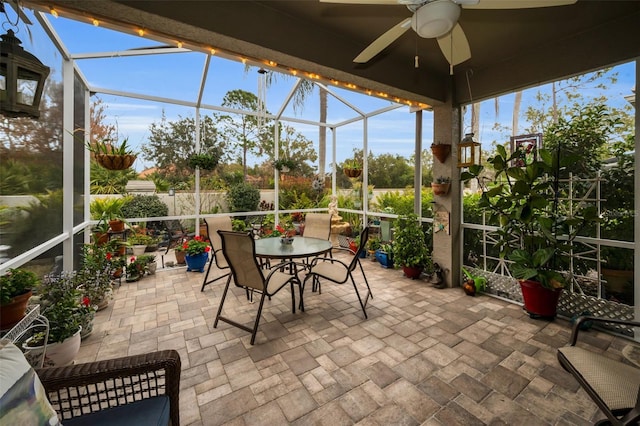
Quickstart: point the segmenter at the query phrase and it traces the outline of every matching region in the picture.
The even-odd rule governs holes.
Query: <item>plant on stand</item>
[[[9,329],[19,322],[25,315],[27,304],[32,294],[32,290],[36,287],[39,281],[35,273],[22,269],[10,269],[8,272],[0,277],[0,330]]]
[[[114,266],[111,252],[115,246],[115,242],[111,241],[106,245],[101,246],[97,244],[86,244],[82,246],[83,251],[82,256],[83,260],[81,269],[77,272],[76,277],[81,289],[82,295],[88,299],[99,310],[106,308],[112,295],[112,287],[111,280],[114,272],[113,267]]]
[[[501,226],[497,232],[497,246],[501,257],[511,261],[509,268],[513,277],[519,280],[526,310],[532,318],[554,319],[556,315],[558,298],[567,281],[564,271],[568,264],[568,254],[573,240],[584,227],[598,221],[595,208],[586,206],[581,203],[571,209],[561,206],[558,197],[559,173],[564,164],[560,164],[559,155],[544,149],[537,150],[537,160],[533,156],[524,160],[524,165],[515,166],[514,160],[521,159],[519,151],[509,156],[503,146],[498,146],[494,157],[488,159],[495,171],[494,179],[487,186],[482,178],[483,166],[474,165],[460,175],[464,182],[475,178],[483,190],[478,206],[490,216],[489,221],[497,219]]]
[[[64,272],[59,275],[53,275],[45,276],[37,290],[37,296],[34,296],[35,302],[41,305],[41,314],[46,317],[49,323],[49,329],[48,336],[42,333],[38,333],[26,341],[24,346],[27,351],[42,352],[45,347],[45,336],[46,340],[45,364],[50,365],[61,366],[70,364],[76,356],[80,347],[82,324],[91,321],[96,309],[91,305],[91,301],[85,299],[83,304],[82,293],[78,288],[81,283],[75,273]]]
[[[186,254],[185,259],[187,266],[187,271],[193,271],[204,272],[204,267],[208,259],[208,254],[210,250],[210,244],[199,236],[195,236],[194,238],[183,243],[183,248]]]
[[[398,217],[394,224],[393,250],[394,262],[402,267],[405,276],[414,279],[419,278],[425,267],[429,267],[431,263],[430,252],[425,243],[426,237],[421,223],[415,213]]]

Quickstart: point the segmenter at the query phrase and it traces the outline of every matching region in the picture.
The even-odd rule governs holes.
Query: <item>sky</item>
[[[91,86],[158,97],[194,102],[197,98],[204,67],[206,55],[196,52],[128,57],[117,56],[117,52],[132,49],[162,46],[159,42],[98,27],[89,24],[46,15],[68,51],[72,54],[111,52],[109,58],[77,60],[78,67]],[[149,135],[149,124],[160,121],[163,112],[169,120],[195,116],[194,108],[159,102],[144,101],[123,96],[98,94],[107,106],[108,121],[117,126],[119,136],[128,137],[135,147],[144,144]],[[415,115],[405,105],[398,109],[368,119],[368,148],[375,156],[385,153],[398,154],[408,158],[414,154]],[[238,88],[258,94],[258,77],[257,68],[246,69],[243,63],[212,56],[203,95],[203,104],[220,105],[225,93]],[[495,112],[494,100],[481,103],[480,133],[475,137],[487,151],[494,142],[506,142],[509,135],[493,130],[496,122],[511,127],[514,94],[499,97],[499,115]],[[38,23],[29,27],[32,36],[27,35],[25,26],[17,35],[22,39],[24,47],[52,69],[52,78],[60,80],[61,58]],[[617,65],[618,81],[605,92],[611,105],[622,108],[626,103],[624,96],[630,95],[635,85],[635,62]],[[337,135],[337,161],[341,162],[352,155],[353,150],[362,148],[363,125],[360,121],[339,128]],[[272,81],[266,96],[267,109],[272,113],[280,110],[295,81],[291,76],[282,75]],[[393,104],[388,101],[347,90],[332,87],[336,94],[367,114]],[[319,115],[318,89],[309,97],[302,111],[295,112],[290,104],[285,110],[283,116],[316,121]],[[328,123],[337,123],[360,116],[357,112],[330,95],[328,111]],[[428,148],[433,141],[433,114],[427,111],[423,115],[423,148]],[[287,122],[312,141],[317,150],[318,128],[313,125]],[[548,85],[524,91],[521,111],[534,104],[536,91],[549,91]],[[139,157],[134,167],[139,171],[152,165]],[[582,92],[585,97],[601,95],[603,91],[586,89]],[[470,131],[470,114],[465,114],[464,132]],[[520,128],[525,129],[527,124],[521,116]],[[210,114],[211,110],[201,110],[202,114]]]

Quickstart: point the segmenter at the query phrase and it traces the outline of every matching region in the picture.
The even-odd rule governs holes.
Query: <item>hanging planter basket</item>
[[[435,144],[430,147],[435,158],[437,158],[440,163],[445,163],[446,159],[449,154],[451,150],[451,145],[445,144]]]
[[[137,157],[134,155],[128,154],[124,155],[104,154],[96,154],[95,156],[96,160],[100,166],[109,170],[123,170],[127,169],[132,166],[135,161]]]
[[[343,170],[345,175],[350,178],[359,178],[362,173],[362,169],[356,169],[348,168],[344,168]]]

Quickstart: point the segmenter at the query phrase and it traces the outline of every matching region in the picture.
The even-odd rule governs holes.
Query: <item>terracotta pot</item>
[[[410,266],[404,266],[403,264],[402,268],[405,276],[412,279],[416,279],[419,278],[422,272],[423,268],[418,266],[408,267]]]
[[[14,297],[10,303],[0,306],[0,330],[7,330],[11,328],[21,320],[25,315],[28,301],[32,294],[31,289],[28,292]]]
[[[435,195],[446,195],[449,191],[450,187],[450,183],[438,184],[440,183],[432,183],[431,186],[432,190]]]
[[[115,220],[110,220],[109,223],[110,228],[112,232],[123,232],[124,230],[124,222],[121,220],[117,219]]]
[[[555,319],[557,312],[557,305],[562,289],[556,289],[552,290],[542,286],[539,282],[527,280],[520,281],[524,304],[524,308],[531,318],[550,319]]]
[[[445,144],[435,144],[430,147],[435,158],[437,158],[439,162],[444,163],[451,150],[451,145]]]
[[[104,232],[96,232],[95,234],[94,232],[94,237],[96,244],[96,245],[101,246],[107,243],[109,239],[109,237],[108,233]]]
[[[176,263],[179,264],[184,264],[186,263],[185,256],[186,256],[185,252],[181,251],[175,251],[174,254],[175,252]]]

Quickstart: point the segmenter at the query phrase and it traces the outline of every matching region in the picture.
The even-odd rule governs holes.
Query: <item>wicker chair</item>
[[[255,249],[255,241],[250,233],[223,231],[218,231],[222,241],[222,251],[231,269],[235,285],[248,291],[260,293],[261,297],[253,329],[221,315],[224,304],[230,284],[230,279],[226,283],[214,323],[216,329],[219,320],[251,333],[251,344],[254,345],[265,297],[271,297],[288,284],[290,285],[292,304],[292,310],[295,314],[295,299],[294,284],[297,284],[300,290],[300,296],[302,300],[302,286],[297,274],[297,264],[293,262],[287,262],[279,263],[267,270],[261,268],[256,258]]]
[[[145,400],[149,402],[152,397],[167,395],[169,399],[170,419],[172,426],[180,426],[179,399],[181,361],[178,352],[174,350],[166,350],[147,354],[61,367],[47,368],[37,370],[38,377],[46,390],[50,403],[58,413],[63,424],[71,423],[83,416],[108,415],[111,420],[128,404]],[[131,424],[131,418],[125,414],[130,423],[123,422],[123,424]],[[95,424],[87,418],[88,424]]]
[[[229,271],[222,275],[211,280],[208,280],[211,268],[214,262],[219,269],[224,270],[228,270],[229,266],[222,252],[222,242],[217,230],[232,231],[232,224],[230,216],[217,216],[219,217],[205,218],[205,223],[207,227],[207,231],[212,249],[212,260],[210,261],[202,284],[201,291],[204,291],[205,286],[223,278],[231,279],[231,273]]]
[[[605,415],[607,419],[596,424],[625,425],[637,424],[640,420],[640,369],[636,367],[613,359],[603,354],[577,346],[578,336],[585,322],[589,321],[593,323],[612,323],[640,327],[640,322],[582,316],[574,323],[569,346],[558,349],[557,357],[562,367],[573,376]]]
[[[360,255],[365,248],[368,238],[369,228],[365,227],[360,235],[360,244],[351,262],[347,264],[337,259],[321,257],[316,257],[309,265],[309,271],[302,285],[302,292],[307,281],[311,279],[314,285],[319,284],[319,279],[323,278],[338,284],[342,284],[350,280],[353,286],[365,318],[367,318],[366,307],[369,298],[374,299],[361,263],[360,262]],[[359,266],[367,288],[366,296],[363,303],[363,301],[353,276],[356,266]],[[305,308],[301,306],[302,311]]]

